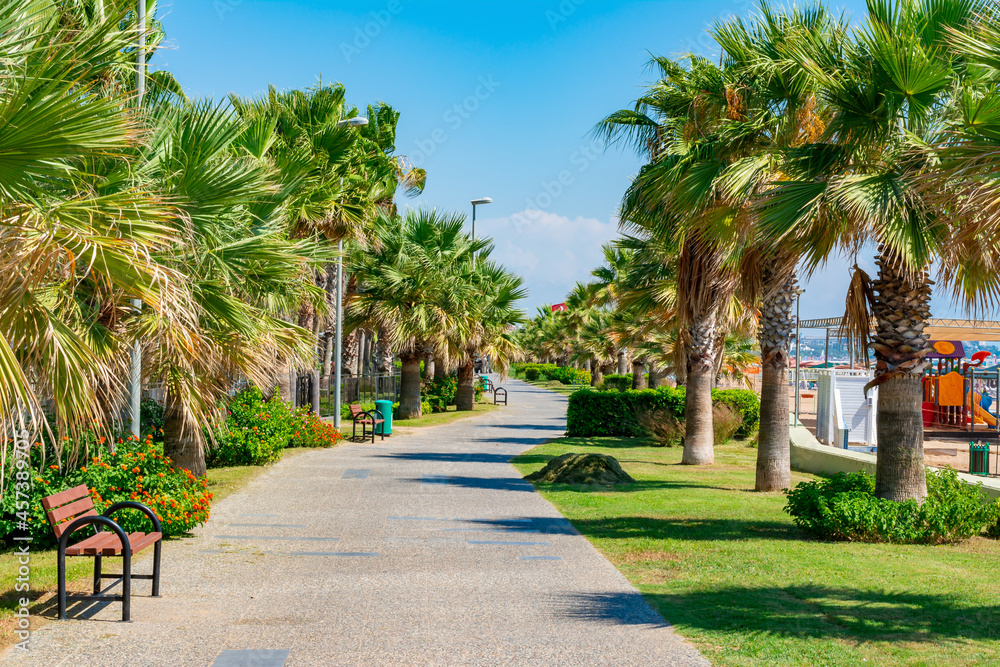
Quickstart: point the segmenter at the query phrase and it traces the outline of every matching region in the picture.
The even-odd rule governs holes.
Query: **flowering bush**
[[[206,464],[211,467],[221,467],[239,465],[263,465],[280,459],[282,450],[287,446],[295,429],[294,411],[276,395],[266,402],[258,387],[251,386],[236,394],[229,402],[224,426],[216,430],[206,453]]]
[[[303,408],[298,408],[294,414],[293,432],[288,447],[330,447],[335,445],[344,438],[339,431],[330,423],[323,420],[315,414],[309,412]]]
[[[101,513],[118,501],[135,501],[150,507],[161,521],[164,536],[179,535],[208,520],[212,495],[207,489],[207,480],[194,477],[189,471],[173,471],[169,458],[163,456],[161,445],[154,442],[150,434],[140,442],[132,436],[119,440],[114,454],[104,446],[93,452],[94,456],[78,469],[63,472],[55,464],[34,471],[30,499],[29,532],[38,546],[54,545],[56,540],[41,503],[42,498],[82,484],[90,488],[97,513]],[[14,487],[6,487],[0,510],[0,536],[12,536],[17,529]],[[135,510],[123,510],[113,517],[128,532],[151,530],[150,523],[144,514]],[[90,534],[90,528],[81,530],[75,540]]]

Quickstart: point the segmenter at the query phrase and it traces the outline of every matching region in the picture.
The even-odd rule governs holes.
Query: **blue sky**
[[[349,3],[313,0],[161,0],[159,10],[169,41],[153,62],[172,71],[191,96],[222,98],[232,91],[241,95],[259,94],[271,83],[281,89],[308,87],[320,80],[344,82],[351,101],[361,107],[381,99],[401,111],[396,150],[428,170],[428,185],[421,197],[400,200],[399,204],[469,211],[471,198],[490,196],[495,202],[477,213],[477,232],[495,238],[498,259],[524,276],[531,295],[523,305],[531,312],[542,303],[559,302],[576,280],[585,280],[600,261],[600,244],[616,236],[616,207],[640,161],[633,153],[596,144],[588,134],[598,119],[633,102],[649,79],[645,66],[650,54],[680,55],[691,50],[709,56],[719,52],[704,30],[720,17],[751,14],[755,5],[750,0],[673,0],[657,2],[600,2],[596,0],[555,0],[536,2],[416,2],[405,0]],[[808,282],[802,304],[802,317],[835,316],[842,311],[848,263],[836,258]],[[834,3],[857,18],[864,7],[862,0]],[[949,314],[944,300],[935,299],[935,315]],[[861,264],[873,271],[870,256]]]

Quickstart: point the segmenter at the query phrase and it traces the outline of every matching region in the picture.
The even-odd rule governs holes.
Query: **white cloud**
[[[487,235],[493,238],[496,246],[493,257],[509,269],[523,277],[530,295],[521,305],[532,316],[537,306],[561,302],[576,282],[590,281],[591,272],[603,262],[602,245],[618,236],[616,222],[580,217],[574,219],[548,212],[528,209],[507,217],[477,220],[477,235]]]

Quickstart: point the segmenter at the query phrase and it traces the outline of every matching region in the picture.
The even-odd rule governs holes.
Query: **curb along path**
[[[4,664],[42,665],[331,665],[709,665],[696,650],[673,632],[614,567],[506,462],[513,456],[564,432],[566,397],[516,381],[508,381],[509,407],[500,411],[379,441],[308,452],[283,462],[213,508],[211,520],[190,539],[164,544],[162,598],[148,599],[148,581],[133,587],[132,624],[118,624],[119,606],[70,612],[80,620],[50,623],[33,635],[30,655],[4,654]],[[143,560],[136,569],[143,574],[150,565]]]

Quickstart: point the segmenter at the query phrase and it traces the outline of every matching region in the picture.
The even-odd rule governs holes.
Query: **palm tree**
[[[833,53],[845,39],[844,21],[834,19],[822,5],[778,10],[765,1],[757,14],[747,21],[737,18],[717,23],[711,32],[722,48],[724,66],[734,79],[741,98],[741,117],[723,121],[738,128],[747,145],[754,148],[727,168],[719,177],[729,205],[751,226],[741,231],[755,242],[747,253],[749,263],[755,256],[759,267],[751,282],[743,284],[752,301],[761,300],[758,335],[762,362],[761,409],[755,490],[774,491],[790,487],[789,410],[787,380],[790,342],[793,332],[792,308],[797,290],[797,266],[801,257],[790,237],[778,243],[759,230],[751,207],[770,182],[784,177],[780,173],[782,152],[816,140],[829,122],[829,107],[817,97],[817,82],[787,57],[788,46],[804,40]]]
[[[622,227],[661,247],[661,254],[676,256],[676,316],[685,353],[686,399],[686,432],[682,463],[693,465],[711,464],[714,460],[711,393],[721,341],[720,318],[723,308],[727,307],[738,283],[738,241],[718,242],[721,236],[705,233],[732,222],[715,181],[720,172],[744,147],[737,137],[718,137],[718,120],[738,111],[740,97],[731,95],[723,71],[707,60],[693,55],[686,58],[687,67],[665,58],[652,59],[661,76],[635,104],[634,108],[615,112],[599,123],[595,131],[610,143],[625,140],[651,159],[638,173],[624,198],[621,219]]]
[[[493,247],[489,244],[484,246],[458,274],[456,288],[451,295],[460,295],[460,299],[454,299],[451,310],[464,321],[453,330],[450,339],[451,349],[458,364],[458,389],[456,395],[456,408],[460,411],[474,409],[474,362],[477,355],[489,355],[493,367],[505,374],[510,363],[520,350],[514,331],[523,320],[523,313],[516,308],[516,302],[528,294],[522,287],[522,279],[488,259]]]
[[[487,246],[486,241],[470,239],[462,230],[464,215],[445,214],[430,210],[407,210],[401,218],[385,212],[380,213],[374,221],[373,236],[377,241],[369,248],[353,247],[348,257],[348,265],[359,286],[348,303],[346,324],[353,329],[362,326],[386,332],[402,363],[399,419],[409,419],[421,416],[420,363],[428,349],[441,350],[457,328],[470,326],[460,307],[470,300],[470,285],[456,279],[460,267],[472,262],[472,255]]]
[[[870,344],[876,356],[875,385],[879,386],[876,495],[892,500],[923,499],[926,494],[921,411],[921,379],[929,346],[924,329],[930,313],[930,262],[938,259],[941,279],[970,301],[997,279],[962,267],[978,259],[958,248],[967,221],[942,214],[926,196],[926,181],[935,171],[932,148],[950,144],[949,121],[962,108],[956,99],[968,68],[951,43],[954,33],[973,33],[988,4],[979,0],[943,0],[936,2],[870,0],[867,21],[841,49],[829,49],[806,40],[787,46],[789,54],[818,84],[822,99],[832,110],[831,121],[819,139],[789,150],[782,168],[788,179],[777,181],[762,202],[762,221],[780,238],[803,238],[807,244],[806,262],[814,267],[837,245],[855,252],[866,241],[878,243],[878,277],[874,280],[856,269],[847,311],[854,336],[863,349],[868,343],[872,320],[875,327]]]
[[[119,164],[134,147],[140,128],[134,116],[126,112],[128,100],[98,85],[107,74],[107,63],[117,60],[133,39],[120,29],[117,14],[76,29],[62,30],[56,8],[30,0],[13,0],[0,5],[0,92],[0,244],[0,425],[8,432],[26,431],[37,438],[47,429],[40,406],[43,399],[51,399],[55,412],[55,433],[45,434],[61,460],[62,436],[94,428],[109,429],[113,413],[107,400],[120,394],[122,370],[134,333],[129,324],[128,299],[141,299],[165,317],[183,318],[187,310],[183,276],[157,263],[151,253],[176,237],[166,222],[170,212],[164,204],[142,187],[109,188],[93,169],[94,165]],[[8,462],[6,444],[0,458]],[[7,479],[6,470],[0,469],[0,479]]]
[[[164,452],[177,465],[201,476],[205,471],[203,425],[211,422],[235,375],[241,374],[259,386],[267,386],[276,357],[305,361],[312,356],[312,332],[283,320],[274,313],[292,312],[303,302],[321,302],[324,294],[309,279],[332,254],[321,245],[305,239],[289,239],[284,229],[284,211],[272,196],[278,191],[277,174],[263,157],[269,137],[219,105],[203,102],[196,104],[160,105],[152,115],[153,130],[149,145],[143,150],[143,175],[174,204],[176,212],[172,219],[179,241],[157,255],[163,264],[184,272],[191,286],[192,321],[181,327],[153,313],[142,317],[140,326],[148,345],[148,374],[166,388]]]

